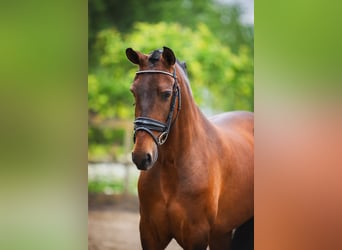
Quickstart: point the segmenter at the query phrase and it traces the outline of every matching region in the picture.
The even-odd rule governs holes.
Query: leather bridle
[[[134,123],[134,144],[136,139],[136,133],[139,131],[144,131],[148,133],[153,139],[158,146],[164,144],[168,137],[171,128],[173,123],[177,119],[181,106],[181,98],[180,89],[178,83],[175,68],[172,75],[172,73],[160,70],[145,70],[137,71],[136,74],[146,74],[150,73],[155,74],[164,74],[170,76],[174,78],[173,90],[172,97],[170,105],[170,108],[167,119],[165,123],[159,121],[148,117],[137,117]],[[176,101],[176,97],[178,97],[178,104],[177,113],[175,118],[172,122]],[[160,134],[157,138],[152,131],[160,132]]]

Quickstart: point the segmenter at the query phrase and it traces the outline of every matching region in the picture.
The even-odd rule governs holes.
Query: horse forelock
[[[182,62],[177,59],[176,58],[176,63],[181,69],[180,71],[185,81],[186,87],[187,87],[190,94],[192,95],[192,92],[188,75],[186,64],[185,62]],[[148,61],[154,66],[160,59],[163,52],[163,50],[161,49],[156,49],[149,54]]]
[[[148,61],[153,64],[154,64],[158,61],[159,61],[160,58],[163,51],[161,49],[157,49],[150,53],[150,56],[148,57]]]

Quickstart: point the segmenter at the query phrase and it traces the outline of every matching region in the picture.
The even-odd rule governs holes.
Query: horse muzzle
[[[150,153],[138,153],[132,152],[132,160],[139,170],[147,170],[151,168],[155,162],[156,161],[156,157],[152,157],[154,156]]]
[[[151,168],[157,160],[158,158],[158,150],[157,146],[146,133],[143,132],[137,136],[137,142],[134,146],[132,153],[132,160],[139,170],[147,170]]]

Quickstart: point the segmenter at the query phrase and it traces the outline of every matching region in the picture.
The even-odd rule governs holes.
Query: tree
[[[172,23],[177,23],[195,30],[199,23],[205,23],[208,27],[217,37],[223,43],[230,47],[233,52],[238,53],[240,46],[248,46],[252,54],[253,50],[254,34],[253,26],[249,25],[243,25],[240,20],[242,11],[239,5],[229,5],[218,2],[214,0],[184,0],[162,1],[144,0],[140,1],[132,0],[127,0],[124,2],[117,0],[89,0],[88,4],[89,14],[89,54],[92,55],[92,47],[95,42],[97,33],[104,29],[115,27],[119,32],[126,33],[131,32],[136,22],[140,22],[157,23],[161,22]],[[90,59],[90,64],[94,61]]]

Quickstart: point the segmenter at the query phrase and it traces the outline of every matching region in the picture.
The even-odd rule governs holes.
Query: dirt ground
[[[128,197],[124,198],[120,197],[90,197],[89,198],[88,223],[88,250],[130,250],[141,249],[139,234],[139,223],[138,202],[136,197]],[[182,248],[173,240],[166,249],[169,250],[178,250]]]

